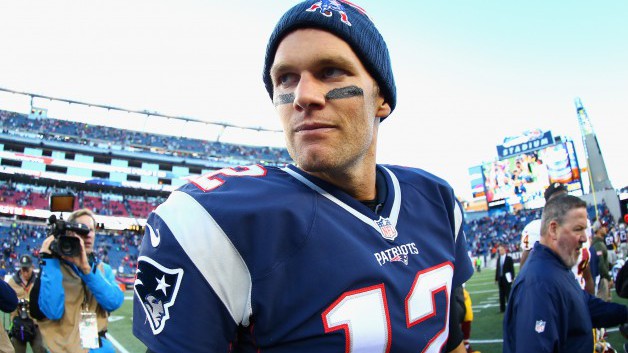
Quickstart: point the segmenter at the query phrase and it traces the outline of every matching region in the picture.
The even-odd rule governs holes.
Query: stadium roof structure
[[[151,110],[135,110],[103,104],[99,104],[20,91],[0,87],[0,101],[3,105],[13,101],[13,109],[7,109],[27,114],[37,110],[46,112],[43,117],[50,115],[57,119],[85,122],[91,124],[115,127],[120,127],[126,124],[123,128],[133,130],[174,136],[178,135],[188,137],[202,138],[206,140],[248,145],[283,147],[283,136],[281,130],[265,128],[260,126],[243,126],[217,121],[208,121],[186,116],[164,114]],[[11,97],[16,95],[24,97],[27,100]],[[73,106],[78,107],[76,112],[71,111]],[[59,103],[66,105],[62,108]],[[149,118],[154,121],[148,123]],[[128,115],[135,118],[131,120]]]

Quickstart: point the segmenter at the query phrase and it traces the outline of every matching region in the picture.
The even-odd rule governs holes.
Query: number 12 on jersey
[[[326,333],[341,329],[345,331],[346,342],[345,353],[389,353],[393,339],[389,311],[389,305],[402,305],[400,298],[395,298],[389,302],[386,296],[384,283],[344,293],[321,314]],[[421,352],[440,352],[448,337],[449,305],[453,274],[453,266],[451,262],[447,262],[422,271],[418,272],[405,301],[406,326],[408,329],[436,315],[435,295],[439,292],[445,292],[446,300],[444,324]]]

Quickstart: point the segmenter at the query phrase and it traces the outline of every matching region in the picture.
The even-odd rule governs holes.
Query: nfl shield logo
[[[383,237],[387,240],[392,241],[396,238],[398,234],[397,231],[388,218],[384,218],[380,216],[380,219],[376,221],[375,222],[380,229],[380,232]]]
[[[535,330],[537,333],[541,333],[544,332],[545,328],[545,326],[546,322],[542,320],[537,320],[535,326]]]

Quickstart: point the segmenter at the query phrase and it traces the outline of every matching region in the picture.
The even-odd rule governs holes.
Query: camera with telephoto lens
[[[73,257],[80,255],[81,251],[81,247],[79,238],[67,234],[67,232],[73,232],[81,236],[86,236],[90,230],[85,224],[64,221],[62,216],[58,219],[54,214],[49,217],[50,233],[55,238],[50,245],[50,249],[53,255]],[[70,193],[65,194],[52,194],[50,197],[50,210],[53,212],[72,212],[74,209],[74,201],[75,197]]]
[[[50,249],[53,254],[59,256],[63,256],[74,257],[80,255],[81,251],[81,247],[79,238],[67,234],[67,232],[73,232],[81,236],[86,236],[90,231],[88,227],[84,224],[64,221],[63,219],[57,219],[55,215],[51,215],[49,219],[50,228],[50,232],[55,238],[50,245]]]
[[[17,312],[19,317],[23,319],[25,319],[29,318],[28,312],[29,308],[29,301],[26,299],[19,299],[18,303]]]

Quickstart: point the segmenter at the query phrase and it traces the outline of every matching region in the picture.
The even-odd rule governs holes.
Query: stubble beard
[[[574,253],[575,252],[570,252],[569,254],[562,255],[561,257],[566,266],[570,268],[576,265],[579,257],[580,250],[579,249]]]
[[[303,148],[298,153],[296,148],[293,146],[289,148],[289,152],[298,167],[303,170],[309,173],[332,173],[347,167],[346,166],[342,157],[346,155],[346,151],[344,151],[342,147],[336,148],[335,150],[329,147],[325,147],[322,149],[306,150],[309,148]]]

